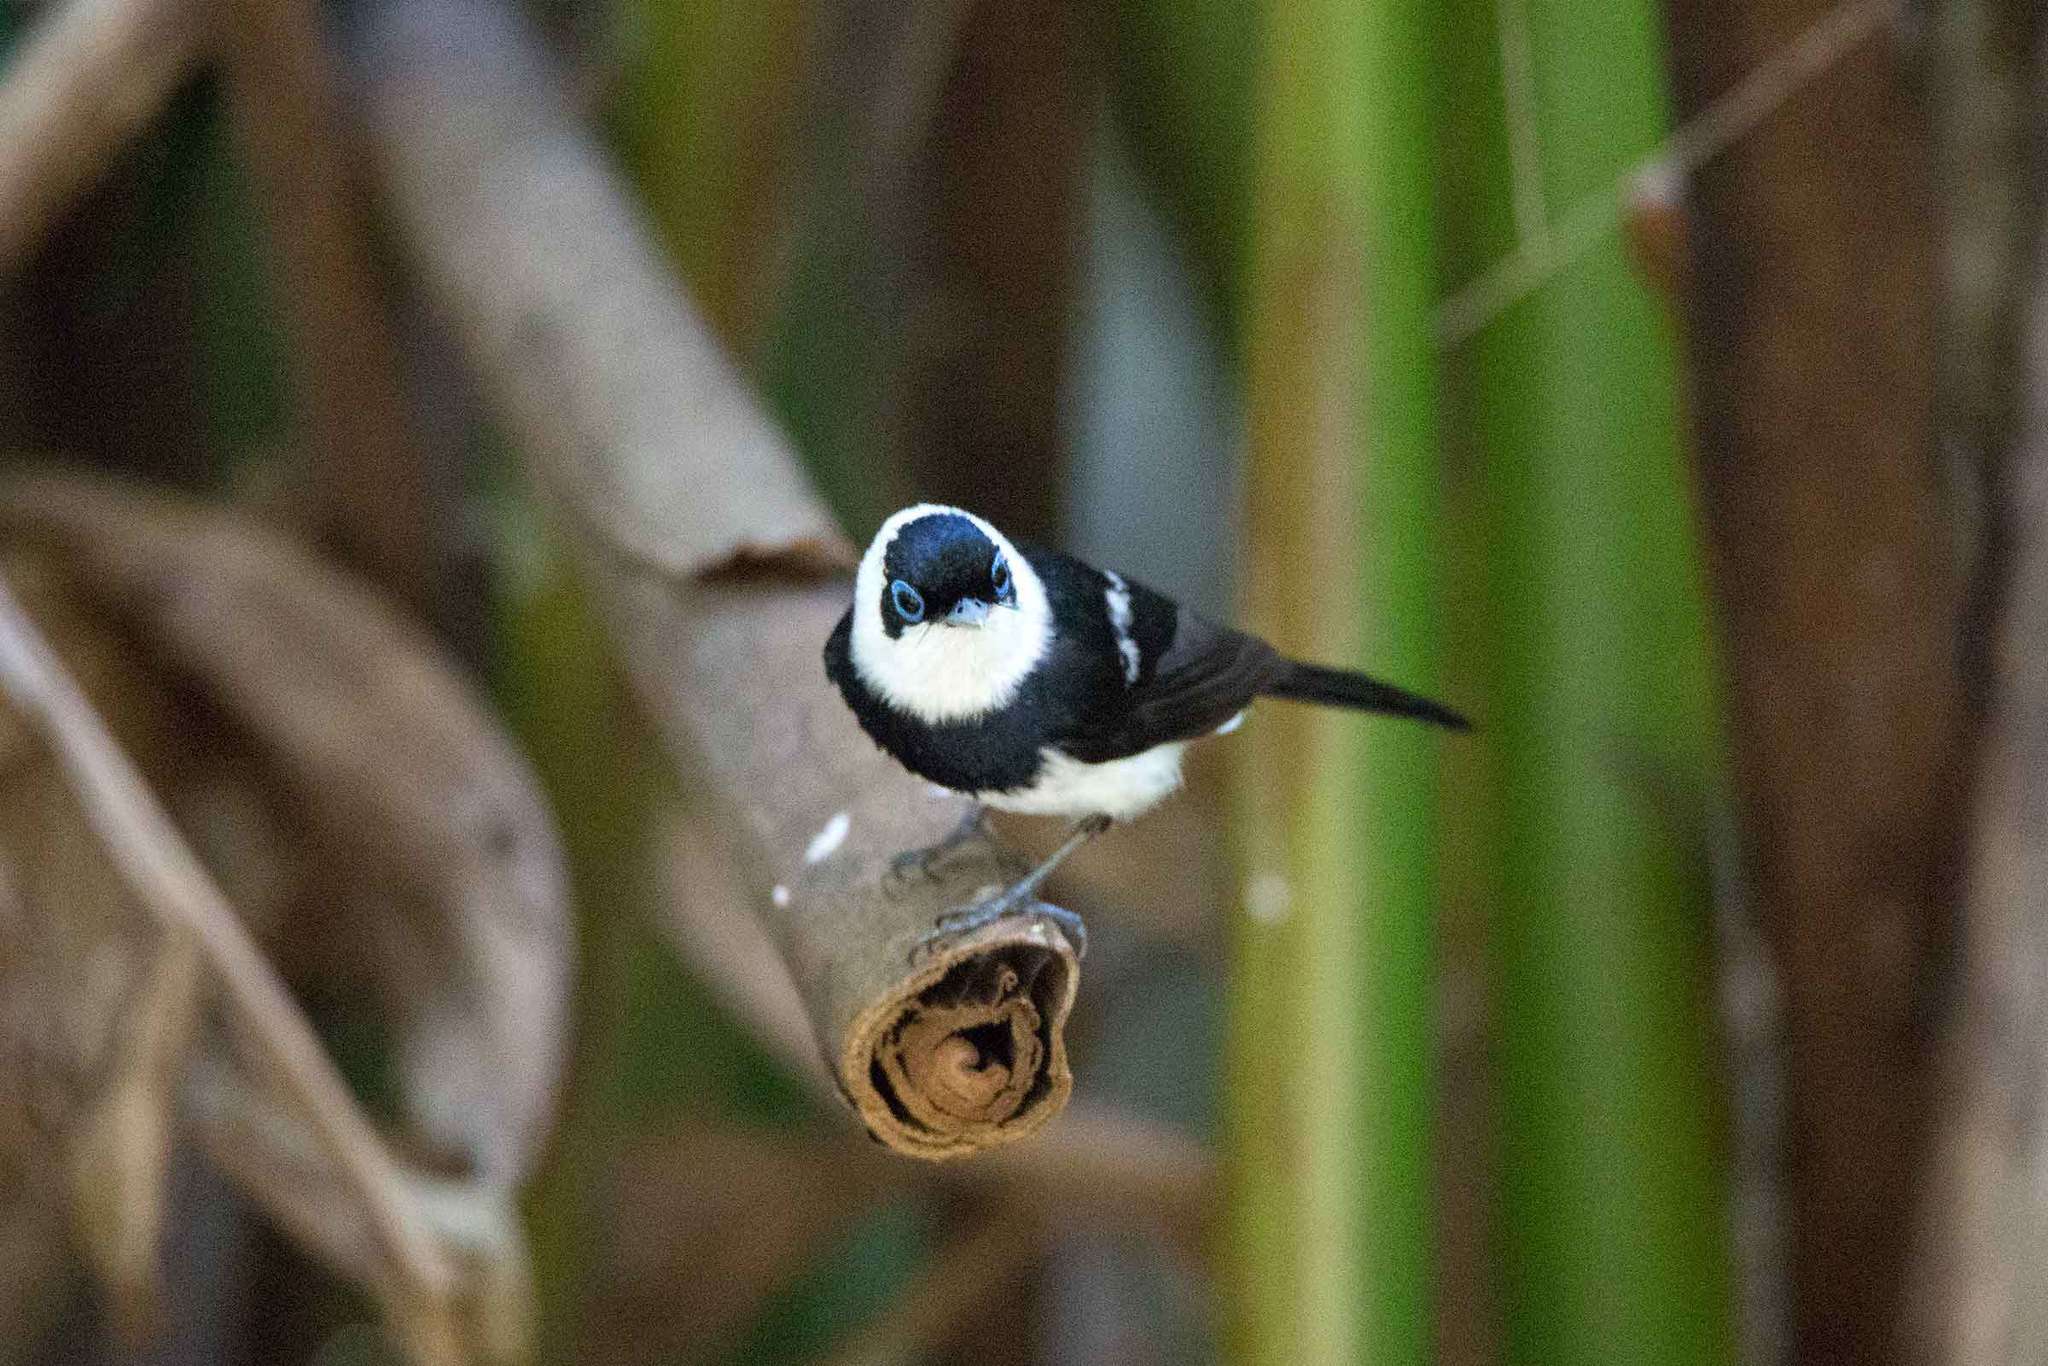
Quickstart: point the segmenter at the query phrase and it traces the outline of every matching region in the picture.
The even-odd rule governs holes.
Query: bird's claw
[[[960,852],[960,842],[948,842],[923,848],[901,852],[892,858],[886,878],[889,887],[900,893],[917,884],[926,884],[938,881],[947,873],[947,866]]]
[[[909,953],[913,967],[923,962],[945,945],[984,928],[1009,915],[1023,911],[1052,920],[1073,945],[1077,958],[1085,958],[1088,934],[1082,918],[1071,910],[1046,903],[1028,901],[1010,889],[975,904],[939,917],[932,929],[918,939]]]
[[[975,838],[987,836],[983,811],[977,806],[972,808],[955,828],[935,844],[900,852],[892,858],[887,877],[892,886],[900,887],[914,880],[928,882],[937,880],[942,874],[946,861]]]
[[[939,850],[936,846],[902,851],[891,859],[888,877],[897,884],[908,882],[915,878],[931,881],[936,875],[933,868]]]

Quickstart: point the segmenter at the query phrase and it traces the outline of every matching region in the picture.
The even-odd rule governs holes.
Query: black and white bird
[[[1463,731],[1466,719],[1436,702],[1359,674],[1290,660],[1256,637],[1215,625],[1143,584],[1053,550],[1013,543],[986,520],[956,507],[920,503],[885,520],[859,563],[852,603],[825,645],[824,666],[869,737],[912,772],[997,810],[1072,818],[1079,822],[1058,851],[1000,895],[941,922],[940,934],[963,933],[1023,905],[1064,857],[1114,822],[1136,818],[1180,786],[1183,751],[1192,740],[1233,730],[1256,697],[1274,697],[1395,715]],[[979,822],[979,804],[956,838]]]

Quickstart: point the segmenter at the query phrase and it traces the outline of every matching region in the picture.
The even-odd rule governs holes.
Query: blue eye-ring
[[[919,591],[906,581],[899,579],[891,584],[891,598],[896,611],[905,622],[914,623],[921,621],[925,614],[925,603]]]
[[[990,572],[992,585],[999,597],[1007,595],[1011,591],[1012,581],[1011,571],[1003,552],[998,550],[993,559]]]

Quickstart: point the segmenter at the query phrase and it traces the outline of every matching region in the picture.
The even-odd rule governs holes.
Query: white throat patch
[[[884,522],[864,554],[856,577],[850,652],[852,664],[864,683],[890,705],[927,722],[959,721],[983,715],[1008,703],[1046,652],[1052,636],[1052,612],[1043,583],[1023,555],[986,520],[960,509],[937,504],[919,504],[899,511]],[[885,631],[881,615],[885,554],[900,529],[908,523],[930,514],[954,514],[970,520],[1004,555],[1012,571],[1016,607],[995,607],[979,627],[955,627],[932,622],[907,626],[893,639]]]

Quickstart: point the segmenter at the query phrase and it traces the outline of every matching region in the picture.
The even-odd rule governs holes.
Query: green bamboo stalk
[[[1702,819],[1715,783],[1709,644],[1675,414],[1678,380],[1668,321],[1612,239],[1496,320],[1454,360],[1470,393],[1495,614],[1493,695],[1485,712],[1502,773],[1494,927],[1504,1328],[1511,1361],[1721,1362],[1732,1353],[1726,1218],[1712,1045]],[[1469,279],[1511,246],[1516,190],[1508,123],[1523,157],[1522,216],[1540,199],[1545,218],[1601,189],[1661,136],[1666,112],[1654,7],[1642,0],[1460,1],[1451,82],[1475,98],[1446,112],[1446,147],[1464,235],[1449,251],[1452,278]],[[1504,95],[1501,28],[1525,18],[1529,99]]]
[[[1249,906],[1234,931],[1227,1071],[1229,1348],[1235,1362],[1425,1362],[1431,1343],[1428,1114],[1436,738],[1414,726],[1303,709],[1267,708],[1249,732],[1241,788]],[[1429,313],[1432,297],[1429,59],[1420,3],[1314,0],[1268,10],[1262,59],[1247,329],[1251,450],[1247,563],[1251,624],[1290,652],[1365,666],[1414,686],[1425,686],[1434,654],[1433,545],[1438,476]]]

